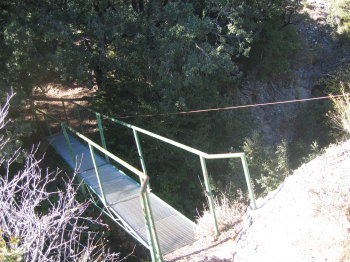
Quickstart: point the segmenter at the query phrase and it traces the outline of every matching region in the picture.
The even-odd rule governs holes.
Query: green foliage
[[[346,85],[348,86],[342,86],[341,93],[344,97],[332,97],[332,99],[334,110],[328,114],[335,126],[337,128],[344,131],[345,133],[350,134],[350,99],[347,93],[345,93],[345,87],[348,91],[350,88],[350,84]]]
[[[257,195],[265,195],[269,192],[275,189],[279,184],[283,182],[286,177],[291,174],[288,152],[288,146],[286,141],[282,140],[275,148],[271,146],[265,145],[260,136],[255,132],[252,137],[246,139],[243,145],[243,149],[246,154],[252,179],[255,183],[255,191]]]
[[[319,95],[338,95],[349,91],[350,77],[350,64],[345,64],[338,67],[332,72],[323,78],[318,81],[317,89]],[[336,124],[330,120],[332,119],[326,117],[328,112],[333,112],[337,111],[337,103],[332,103],[328,101],[324,104],[327,105],[323,108],[322,117],[322,121],[323,127],[326,127],[324,137],[328,137],[328,141],[344,135]]]
[[[318,81],[319,88],[320,88],[323,94],[332,94],[336,95],[341,93],[342,85],[342,84],[346,84],[350,83],[350,64],[345,64],[343,65],[342,65],[337,68],[327,76],[323,78]]]
[[[20,239],[15,237],[11,237],[6,241],[5,241],[0,228],[0,261],[7,262],[18,262],[22,261],[22,255],[23,253],[18,246]]]
[[[0,74],[5,85],[14,87],[18,91],[29,95],[31,88],[50,82],[81,84],[98,87],[98,92],[92,103],[98,111],[114,116],[171,112],[227,106],[238,100],[237,87],[242,73],[240,68],[244,67],[248,71],[254,65],[261,76],[273,77],[285,73],[290,67],[288,61],[298,48],[296,34],[290,26],[299,7],[298,0],[259,1],[251,0],[152,1],[92,0],[65,1],[53,0],[44,2],[12,1],[1,1],[0,46]],[[216,153],[226,152],[231,148],[239,148],[243,138],[249,135],[252,125],[248,111],[213,113],[199,115],[130,119],[132,123],[205,151]],[[199,191],[201,173],[198,159],[143,138],[145,156],[151,177],[152,188],[163,197],[187,212],[192,212],[204,195]],[[138,163],[132,138],[126,131],[106,126],[106,136],[109,143],[108,147],[116,152],[122,152],[131,163]],[[218,191],[229,181],[233,183],[232,174],[226,173],[227,163],[209,165],[217,184],[213,187]],[[189,192],[194,198],[183,200],[181,196]],[[250,56],[247,63],[244,59]]]
[[[300,47],[300,40],[294,27],[290,26],[280,29],[281,21],[278,19],[273,19],[266,22],[260,32],[257,41],[253,44],[250,58],[248,61],[249,69],[256,71],[257,78],[265,80],[286,76],[290,73],[293,62],[293,58],[299,49]]]
[[[290,144],[291,166],[294,169],[307,161],[313,154],[312,145],[316,143],[321,148],[323,148],[330,144],[339,134],[333,131],[331,121],[326,116],[327,112],[331,109],[331,103],[327,100],[323,100],[311,103],[307,103],[299,105],[299,112],[294,121],[295,125],[294,137]],[[323,94],[318,94],[315,96],[322,95]]]
[[[337,29],[338,34],[339,34],[347,39],[350,39],[350,1],[348,0],[336,0],[332,2],[331,9],[331,13],[332,19],[334,24]]]

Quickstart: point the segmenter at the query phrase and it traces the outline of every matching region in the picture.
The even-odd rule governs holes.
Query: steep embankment
[[[251,104],[260,103],[308,98],[319,95],[317,92],[317,82],[323,77],[329,74],[339,66],[350,62],[350,52],[349,45],[343,41],[340,41],[335,28],[331,26],[332,15],[330,11],[332,0],[305,0],[303,3],[304,7],[295,18],[294,25],[300,40],[300,49],[293,59],[290,74],[279,79],[264,81],[258,81],[248,77],[239,91],[239,100],[247,104]],[[296,126],[295,119],[300,109],[298,104],[286,104],[282,106],[256,107],[251,110],[257,125],[259,132],[262,133],[266,141],[270,144],[278,143],[282,138],[291,141],[295,138],[296,131]]]
[[[234,249],[234,261],[244,262],[265,261],[296,261],[300,262],[321,261],[350,261],[350,235],[349,231],[350,185],[350,141],[331,147],[321,156],[302,166],[291,176],[276,190],[272,192],[265,198],[258,201],[259,210],[247,212],[245,220],[246,228],[242,232]]]

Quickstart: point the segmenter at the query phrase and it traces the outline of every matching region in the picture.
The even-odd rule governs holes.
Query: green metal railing
[[[108,157],[123,165],[136,174],[140,176],[142,187],[141,193],[142,195],[142,203],[144,210],[146,218],[145,218],[147,226],[149,228],[149,236],[152,259],[154,261],[162,261],[162,256],[160,252],[157,234],[154,225],[152,214],[147,195],[144,191],[145,188],[149,189],[146,165],[143,155],[138,133],[141,133],[194,154],[198,156],[202,169],[206,193],[209,205],[214,231],[216,236],[219,236],[219,232],[214,203],[212,192],[209,180],[208,172],[206,164],[206,159],[220,159],[239,158],[243,167],[244,174],[252,207],[256,210],[256,203],[253,189],[246,157],[244,153],[209,154],[175,141],[138,127],[124,122],[109,116],[101,114],[91,109],[74,102],[61,100],[64,110],[66,123],[68,123],[68,119],[65,104],[65,102],[72,103],[75,107],[76,114],[78,115],[79,125],[83,133],[83,124],[80,115],[80,110],[86,110],[95,115],[101,140],[102,147],[98,145],[77,131],[63,123],[62,124],[62,131],[66,134],[68,142],[69,140],[65,130],[67,129],[74,133],[89,144],[90,151],[93,155],[93,147],[104,153],[107,161],[109,161]],[[103,131],[102,119],[105,119],[128,128],[132,129],[140,160],[143,172],[139,171],[111,153],[107,151],[107,147]],[[97,170],[95,174],[99,174]]]
[[[96,149],[107,157],[113,160],[129,170],[138,176],[140,180],[141,187],[140,194],[141,200],[141,204],[143,212],[149,241],[148,245],[151,252],[152,261],[163,261],[163,258],[160,249],[158,237],[156,231],[151,207],[149,197],[148,195],[150,191],[149,180],[149,176],[143,172],[140,171],[126,162],[120,158],[116,156],[74,129],[63,122],[54,117],[49,115],[42,111],[38,109],[33,109],[43,115],[45,122],[47,125],[48,130],[51,130],[49,123],[45,120],[49,118],[61,124],[62,131],[66,141],[68,148],[69,154],[75,164],[76,160],[74,153],[68,134],[68,131],[72,133],[84,141],[88,144],[99,187],[101,192],[102,202],[104,206],[108,207],[108,205],[104,191],[95,157],[94,150]]]
[[[219,235],[218,226],[215,211],[214,203],[206,165],[206,159],[216,159],[239,158],[242,164],[244,173],[249,195],[251,202],[253,208],[256,209],[256,203],[253,189],[246,157],[244,153],[236,153],[214,154],[209,154],[175,141],[167,138],[130,124],[124,122],[109,116],[101,114],[89,108],[83,106],[79,104],[72,101],[68,101],[76,106],[88,111],[93,114],[95,114],[98,122],[98,124],[101,118],[108,120],[120,125],[124,126],[133,130],[134,137],[136,142],[139,155],[142,167],[144,173],[147,174],[145,161],[144,160],[141,147],[138,136],[138,132],[149,136],[187,151],[199,156],[203,174],[204,182],[210,210],[212,216],[213,222],[214,231],[217,237]],[[99,124],[99,128],[101,133],[102,128],[102,124]],[[104,145],[105,149],[107,147]]]

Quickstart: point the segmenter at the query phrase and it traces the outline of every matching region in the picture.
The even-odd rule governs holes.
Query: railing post
[[[61,122],[61,126],[63,133],[64,136],[67,144],[68,150],[74,164],[77,165],[77,163],[76,158],[75,158],[73,149],[69,138],[67,132],[65,123]],[[77,177],[77,181],[78,179],[79,184],[81,184],[80,188],[82,192],[82,193],[85,197],[87,194],[85,186],[81,178],[80,179],[78,175]]]
[[[200,156],[200,161],[204,178],[205,186],[209,204],[210,212],[211,212],[214,229],[214,234],[215,232],[216,237],[218,237],[220,233],[219,233],[216,215],[215,212],[214,202],[213,198],[210,184],[209,180],[208,173],[204,157]]]
[[[82,133],[83,134],[84,134],[83,125],[81,116],[80,111],[80,110],[76,105],[74,106],[77,117],[78,117],[80,129]]]
[[[138,153],[140,160],[143,172],[147,175],[147,171],[144,158],[143,155],[140,143],[138,136],[137,130],[133,129],[134,138],[135,140],[138,152]]]
[[[63,133],[64,136],[67,144],[68,150],[74,164],[75,163],[76,165],[76,159],[75,159],[71,143],[68,136],[66,128],[65,123],[61,122],[61,126]]]
[[[149,183],[147,181],[147,189],[143,192],[141,192],[142,197],[142,201],[141,202],[144,213],[146,226],[148,234],[149,243],[151,248],[151,253],[152,261],[156,262],[157,261],[162,262],[163,258],[161,252],[158,238],[152,213],[152,211],[148,196],[148,192],[150,191]],[[133,132],[141,164],[143,172],[147,175],[147,172],[145,163],[140,143],[137,132],[134,128]],[[142,178],[139,182],[143,183]]]
[[[47,119],[46,115],[42,115],[44,116],[44,120],[48,129],[49,135],[50,136],[52,136],[52,131],[49,123]]]
[[[62,98],[61,101],[63,107],[65,118],[67,124],[69,124],[68,119],[67,113],[64,101]]]
[[[30,101],[32,112],[34,116],[36,123],[38,130],[39,128],[39,120],[35,109],[35,105],[33,101],[34,100],[30,100]]]
[[[243,166],[244,173],[247,185],[250,199],[251,200],[252,206],[254,210],[257,209],[254,192],[253,189],[250,176],[249,170],[245,154],[244,153],[241,157],[241,161]]]
[[[149,205],[148,193],[146,189],[144,192],[141,192],[141,204],[145,221],[147,234],[149,242],[150,250],[152,261],[153,262],[163,261],[161,254],[157,251],[156,244],[154,240],[154,236],[153,231],[154,233],[154,228],[152,225],[151,219],[149,218],[153,215],[150,212]],[[142,180],[139,181],[142,183]]]
[[[102,183],[100,177],[98,169],[95,158],[94,154],[94,150],[90,143],[88,143],[89,148],[93,164],[96,174],[98,182],[101,192],[102,199],[104,206],[107,206],[106,198]]]
[[[96,113],[96,117],[99,131],[100,135],[101,141],[103,148],[107,150],[107,148],[104,134],[103,129],[102,123],[101,121],[101,117],[99,113]],[[108,156],[105,155],[105,158],[108,163],[109,161],[109,160]]]

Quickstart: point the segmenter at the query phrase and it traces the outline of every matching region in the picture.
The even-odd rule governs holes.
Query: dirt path
[[[81,126],[86,131],[93,129],[96,124],[96,120],[95,116],[73,104],[72,102],[79,104],[86,107],[90,105],[90,101],[96,90],[83,87],[65,87],[61,85],[53,85],[49,84],[49,85],[33,91],[33,99],[37,108],[62,122],[69,122],[69,125],[76,129],[81,131]],[[48,118],[53,133],[60,131],[59,123]],[[36,114],[43,125],[45,118],[40,114]],[[69,100],[63,104],[60,99]],[[78,121],[80,116],[82,124]],[[79,109],[79,115],[77,115],[77,109]]]

